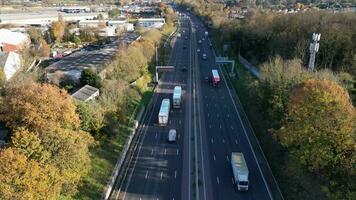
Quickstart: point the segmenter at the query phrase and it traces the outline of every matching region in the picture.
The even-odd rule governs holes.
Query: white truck
[[[234,179],[235,184],[236,184],[238,191],[246,191],[248,190],[249,182],[249,178],[248,180],[249,173],[248,169],[243,153],[237,152],[232,152],[231,159],[231,163]]]
[[[176,86],[174,87],[173,98],[173,108],[179,108],[181,107],[182,99],[182,87],[180,86]]]
[[[166,99],[163,99],[161,105],[158,116],[158,122],[160,126],[166,126],[168,123],[169,114],[170,110],[170,100],[168,98],[164,98]]]

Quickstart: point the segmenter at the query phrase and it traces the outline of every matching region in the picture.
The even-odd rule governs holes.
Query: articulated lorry
[[[164,98],[166,99],[163,99],[161,105],[158,116],[158,122],[160,126],[166,126],[168,123],[169,114],[170,110],[170,100],[168,98]]]
[[[220,85],[220,77],[218,71],[215,69],[212,70],[211,84],[215,87],[219,87]]]
[[[249,177],[248,179],[249,173],[248,168],[245,160],[244,157],[243,153],[237,152],[232,152],[231,159],[231,163],[234,179],[234,183],[236,184],[238,191],[246,191],[248,190],[249,182]]]
[[[182,87],[180,86],[176,86],[174,87],[173,98],[173,108],[180,108],[182,103]]]

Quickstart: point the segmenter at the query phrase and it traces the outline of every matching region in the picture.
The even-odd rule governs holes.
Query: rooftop
[[[27,39],[28,39],[28,35],[18,32],[14,32],[8,29],[0,29],[0,43],[6,43],[16,45],[21,43]]]
[[[85,102],[93,99],[98,96],[99,96],[99,89],[91,86],[89,85],[85,85],[73,94],[72,95],[73,98],[77,100],[83,101]]]

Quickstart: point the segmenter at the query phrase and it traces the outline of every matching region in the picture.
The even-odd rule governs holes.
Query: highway
[[[191,121],[191,75],[192,73],[190,68],[186,71],[181,70],[185,66],[189,66],[190,60],[190,43],[184,38],[189,36],[190,29],[186,21],[182,20],[179,30],[183,32],[181,37],[176,39],[175,45],[172,50],[171,57],[168,64],[176,67],[175,72],[164,72],[160,79],[152,100],[152,109],[146,116],[138,134],[143,134],[136,152],[130,163],[128,172],[125,181],[117,198],[126,200],[135,199],[190,199],[188,192],[182,192],[190,190],[190,169],[189,134],[192,126]],[[162,99],[167,98],[172,99],[173,88],[177,85],[181,85],[183,90],[183,106],[179,109],[171,109],[168,126],[164,127],[158,126],[158,114]],[[173,128],[177,130],[177,143],[168,143],[167,138],[169,129]]]
[[[197,28],[196,38],[203,41],[199,45],[197,41],[193,41],[201,51],[198,54],[199,61],[198,68],[200,76],[198,78],[198,98],[200,98],[200,102],[199,106],[202,111],[199,118],[204,126],[201,133],[202,137],[204,157],[208,160],[203,166],[210,166],[205,169],[206,191],[212,191],[211,194],[206,195],[206,199],[256,199],[260,200],[273,198],[268,185],[263,175],[257,162],[255,153],[250,144],[246,129],[241,121],[240,112],[233,99],[221,69],[215,63],[215,53],[213,48],[210,48],[210,40],[204,36],[205,28],[201,22],[192,15],[193,26]],[[249,169],[249,192],[238,192],[236,188],[233,184],[233,178],[230,161],[231,152],[243,152]],[[220,88],[215,88],[208,83],[204,82],[204,77],[210,75],[212,69],[218,69],[221,80]],[[203,61],[202,56],[203,52],[207,55],[207,59]]]
[[[175,72],[164,72],[160,79],[149,108],[139,129],[138,134],[142,134],[135,152],[129,162],[126,175],[123,183],[114,199],[154,199],[189,200],[193,199],[202,200],[255,199],[259,200],[274,199],[264,171],[259,162],[260,154],[255,152],[255,145],[251,144],[251,130],[246,127],[246,122],[241,117],[242,108],[235,103],[232,92],[219,66],[215,65],[215,51],[210,45],[209,37],[204,37],[205,27],[195,16],[188,14],[187,17],[181,17],[179,31],[183,36],[176,38],[169,64],[175,66]],[[243,152],[249,169],[249,192],[239,192],[234,184],[230,160],[231,152]],[[183,107],[179,109],[172,109],[169,118],[169,123],[167,127],[159,127],[157,118],[162,98],[171,98],[175,85],[181,85],[183,89]],[[204,77],[211,74],[211,69],[218,69],[221,80],[220,88],[216,88],[204,81]],[[167,142],[167,135],[170,128],[177,129],[178,141],[172,145]],[[203,52],[207,55],[207,60],[202,59]],[[184,65],[188,69],[185,73],[181,69]],[[197,40],[203,40],[200,45]]]

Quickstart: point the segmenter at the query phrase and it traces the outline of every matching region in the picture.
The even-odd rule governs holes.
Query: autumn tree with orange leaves
[[[334,82],[326,80],[308,80],[295,87],[290,97],[287,107],[287,115],[284,126],[279,130],[277,134],[282,144],[305,166],[311,171],[318,173],[322,172],[330,175],[341,174],[349,176],[356,174],[356,128],[355,130],[356,120],[355,109],[346,90]]]
[[[56,21],[52,22],[51,27],[51,29],[50,29],[56,42],[59,43],[62,41],[65,31],[66,24],[62,16],[60,14],[58,17],[58,21]]]
[[[49,84],[29,84],[22,86],[10,86],[5,88],[5,95],[2,102],[3,104],[1,109],[0,120],[5,122],[8,127],[15,129],[19,127],[23,127],[31,131],[36,131],[51,130],[55,128],[61,128],[59,127],[77,129],[80,123],[78,115],[76,113],[76,108],[72,98],[68,94],[67,92]]]
[[[9,166],[19,166],[18,168],[14,167],[8,167],[8,162],[0,162],[0,170],[7,173],[0,175],[0,196],[4,199],[57,199],[60,193],[69,196],[75,194],[77,186],[82,177],[88,172],[90,163],[89,148],[93,142],[93,138],[86,132],[79,130],[80,122],[74,102],[67,92],[49,84],[41,84],[33,83],[25,85],[17,84],[5,87],[4,92],[5,96],[1,99],[0,110],[0,120],[5,123],[7,127],[11,128],[13,133],[11,139],[8,149],[0,151],[0,161],[7,160],[11,157],[13,164]],[[11,191],[19,192],[20,198],[11,194]],[[29,179],[22,180],[18,180],[22,176],[26,178],[27,173]],[[28,181],[31,186],[27,185],[21,181]],[[47,188],[43,185],[46,184],[52,188]],[[39,197],[39,193],[45,194]],[[50,180],[50,184],[45,182]]]
[[[11,148],[10,148],[0,151],[0,198],[5,200],[9,199],[26,200],[41,200],[54,199],[58,197],[61,189],[61,184],[60,182],[61,178],[57,169],[50,165],[44,164],[42,165],[36,161],[29,159],[24,155],[17,151]]]

